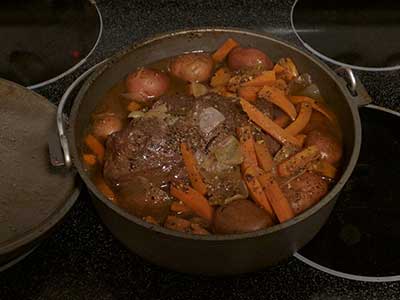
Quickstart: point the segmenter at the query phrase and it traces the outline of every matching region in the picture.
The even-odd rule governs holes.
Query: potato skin
[[[319,175],[315,173],[311,172],[305,172],[305,173],[291,181],[286,185],[282,187],[283,192],[288,199],[293,210],[296,215],[300,214],[318,202],[327,194],[328,190],[328,183]]]
[[[133,100],[144,101],[153,98],[158,97],[162,95],[168,90],[170,82],[169,77],[165,74],[156,70],[151,69],[147,68],[141,68],[136,71],[128,75],[125,82],[126,91],[130,94]]]
[[[218,208],[215,213],[214,220],[214,232],[222,234],[230,234],[250,232],[269,227],[273,225],[273,221],[270,215],[251,201],[242,199],[240,200],[236,200]]]
[[[254,48],[245,48],[237,47],[230,52],[228,56],[228,64],[229,68],[233,70],[237,70],[245,68],[249,68],[262,65],[267,70],[273,69],[273,64],[271,60],[265,53],[258,49]]]
[[[171,74],[183,80],[190,82],[202,82],[207,81],[211,77],[214,65],[213,61],[210,55],[203,53],[189,53],[187,54],[183,54],[172,60],[170,64],[170,70]]]
[[[123,126],[123,122],[122,122],[121,118],[120,118],[114,114],[105,114],[103,115],[98,117],[94,119],[92,126],[92,131],[93,135],[97,137],[100,141],[105,141],[107,137],[113,133],[121,130]]]
[[[337,138],[331,133],[327,130],[313,130],[308,133],[305,142],[306,147],[314,145],[319,149],[322,159],[327,161],[328,163],[335,164],[339,162],[342,157],[343,152],[341,143],[338,138]]]

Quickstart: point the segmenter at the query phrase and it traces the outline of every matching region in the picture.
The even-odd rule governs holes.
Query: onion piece
[[[199,125],[201,132],[207,135],[212,131],[220,124],[225,120],[225,118],[223,114],[216,109],[212,107],[207,107],[209,108],[206,108],[200,113],[199,118]]]
[[[192,82],[192,83],[189,84],[189,94],[194,96],[196,98],[204,95],[208,93],[208,88],[204,84]]]
[[[141,118],[145,116],[145,113],[141,111],[133,111],[129,113],[128,118],[131,118],[136,119]]]
[[[240,144],[238,140],[233,136],[231,135],[224,139],[216,148],[214,152],[215,155],[218,161],[219,162],[226,165],[238,165],[242,163],[243,161],[243,156],[240,149]]]

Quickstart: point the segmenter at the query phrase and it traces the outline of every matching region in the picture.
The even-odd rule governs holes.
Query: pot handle
[[[335,71],[339,76],[344,85],[345,84],[350,96],[358,107],[362,107],[372,103],[372,99],[363,85],[350,68],[342,67],[338,67]]]
[[[58,133],[59,145],[56,145],[53,140],[49,142],[50,154],[51,160],[51,164],[56,167],[63,166],[68,169],[72,167],[72,159],[69,147],[69,144],[66,132],[66,129],[68,125],[68,117],[66,113],[64,113],[65,107],[68,102],[69,96],[78,85],[91,74],[94,70],[108,60],[103,60],[103,61],[93,66],[87,70],[76,79],[67,89],[61,98],[57,109],[57,113],[56,120]],[[58,150],[59,146],[61,146],[61,151]]]

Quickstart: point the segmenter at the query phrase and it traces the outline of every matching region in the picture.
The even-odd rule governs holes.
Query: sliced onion
[[[208,134],[215,129],[218,125],[222,123],[225,119],[224,115],[216,109],[212,107],[208,107],[203,110],[200,114],[199,119],[199,125],[200,129],[203,133],[207,135]]]
[[[236,200],[243,199],[247,199],[249,195],[248,190],[245,184],[242,179],[242,181],[240,183],[240,192],[231,197],[227,198],[223,201],[223,204],[227,204]]]
[[[133,119],[141,118],[145,116],[145,113],[141,111],[132,111],[128,116],[128,118],[135,118]]]
[[[238,165],[242,163],[243,161],[243,157],[240,148],[240,144],[238,140],[233,136],[231,135],[226,138],[218,145],[214,151],[216,157],[218,161],[218,162],[222,163],[226,165]]]
[[[204,95],[208,93],[208,88],[204,84],[192,82],[189,86],[189,93],[195,97],[196,98]]]

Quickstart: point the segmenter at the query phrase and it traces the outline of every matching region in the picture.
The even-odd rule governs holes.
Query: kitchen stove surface
[[[130,252],[113,238],[97,216],[90,202],[88,193],[83,191],[79,199],[63,223],[51,238],[42,243],[32,254],[0,275],[0,299],[135,299],[243,299],[328,300],[400,300],[400,282],[375,283],[351,280],[330,275],[307,265],[294,257],[277,266],[255,273],[225,278],[211,278],[181,274],[163,269],[150,264]],[[85,64],[70,75],[36,90],[56,104],[72,81],[90,67],[137,41],[158,33],[190,27],[209,26],[227,26],[253,29],[290,42],[299,47],[303,47],[291,28],[290,14],[294,0],[244,1],[152,1],[98,0],[97,4],[103,16],[104,30],[101,42]],[[400,111],[400,90],[398,86],[400,71],[385,72],[356,72],[376,104]],[[360,231],[361,238],[353,227],[347,227],[339,238],[346,243],[365,242],[357,223],[350,223]],[[389,275],[397,272],[388,263],[379,275]],[[386,253],[395,265],[394,245],[390,243]],[[357,180],[345,186],[345,196],[348,189],[361,188]],[[358,171],[362,177],[365,171],[362,166]],[[378,256],[379,262],[383,262],[384,258]],[[338,202],[338,209],[343,205]]]

